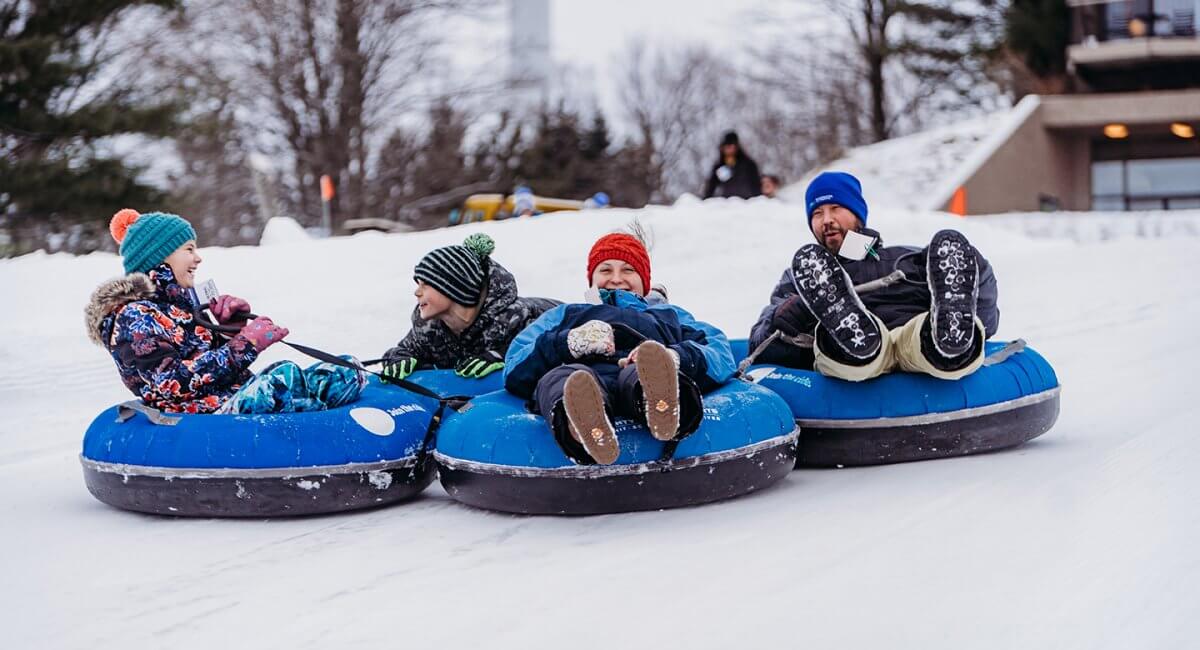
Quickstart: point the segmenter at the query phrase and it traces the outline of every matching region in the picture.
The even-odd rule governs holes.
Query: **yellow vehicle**
[[[473,194],[464,201],[463,206],[456,219],[454,214],[451,215],[451,224],[493,220],[508,218],[512,213],[515,206],[514,195],[507,195],[498,193]],[[543,213],[562,211],[577,211],[583,209],[584,205],[583,201],[534,196],[534,206],[537,211]]]

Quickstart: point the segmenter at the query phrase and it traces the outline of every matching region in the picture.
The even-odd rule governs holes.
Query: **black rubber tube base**
[[[474,507],[519,514],[554,515],[589,515],[663,509],[702,504],[732,498],[769,487],[787,476],[795,465],[796,437],[790,436],[782,443],[711,463],[688,463],[688,459],[671,462],[666,472],[659,463],[644,464],[645,471],[604,475],[600,473],[616,466],[584,466],[573,468],[570,476],[554,475],[555,470],[543,470],[546,475],[536,475],[538,471],[491,472],[466,464],[443,462],[439,464],[439,475],[443,486],[454,499]],[[591,468],[597,468],[595,477],[585,476]]]
[[[121,509],[160,515],[195,517],[267,518],[324,514],[385,506],[411,498],[428,486],[434,478],[434,467],[431,461],[418,471],[411,466],[339,473],[318,473],[263,477],[164,475],[163,470],[141,474],[100,469],[84,458],[84,476],[88,490],[101,502]]]
[[[911,424],[860,428],[811,426],[799,420],[802,430],[796,467],[843,467],[887,464],[954,457],[995,451],[1020,445],[1041,435],[1050,429],[1058,418],[1061,398],[1056,390],[1052,397],[1010,409],[980,415]]]

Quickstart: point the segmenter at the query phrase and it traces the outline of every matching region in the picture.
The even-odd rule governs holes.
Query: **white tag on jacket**
[[[209,279],[195,287],[195,295],[198,306],[206,306],[214,299],[220,295],[214,280]]]
[[[876,238],[853,231],[847,231],[844,236],[842,244],[838,252],[839,256],[850,260],[859,261],[863,260],[868,254],[870,250],[876,242]]]

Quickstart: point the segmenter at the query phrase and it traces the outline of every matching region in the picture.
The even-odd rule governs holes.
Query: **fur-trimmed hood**
[[[153,300],[156,294],[156,288],[152,279],[144,273],[135,273],[112,279],[100,285],[92,294],[85,311],[87,331],[90,340],[99,345],[104,345],[102,326],[104,319],[131,302],[142,300]]]

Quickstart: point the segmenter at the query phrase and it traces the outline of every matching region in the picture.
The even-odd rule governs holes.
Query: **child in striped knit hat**
[[[463,243],[435,249],[420,260],[414,270],[416,306],[412,315],[412,328],[397,345],[385,352],[382,373],[384,380],[403,379],[419,368],[454,368],[459,376],[479,378],[501,369],[508,346],[520,331],[544,312],[560,303],[549,299],[519,297],[515,280],[510,272],[490,257],[496,244],[487,234],[476,233],[467,237]]]
[[[661,301],[647,301],[652,288],[650,259],[642,240],[627,233],[615,233],[599,238],[588,255],[589,302],[559,306],[547,312],[518,335],[507,353],[505,369],[505,389],[534,403],[566,455],[579,464],[612,464],[619,459],[621,451],[611,416],[621,416],[645,424],[654,438],[664,441],[679,440],[697,430],[703,417],[703,394],[727,382],[737,369],[728,341],[721,331],[692,317],[687,311]]]

